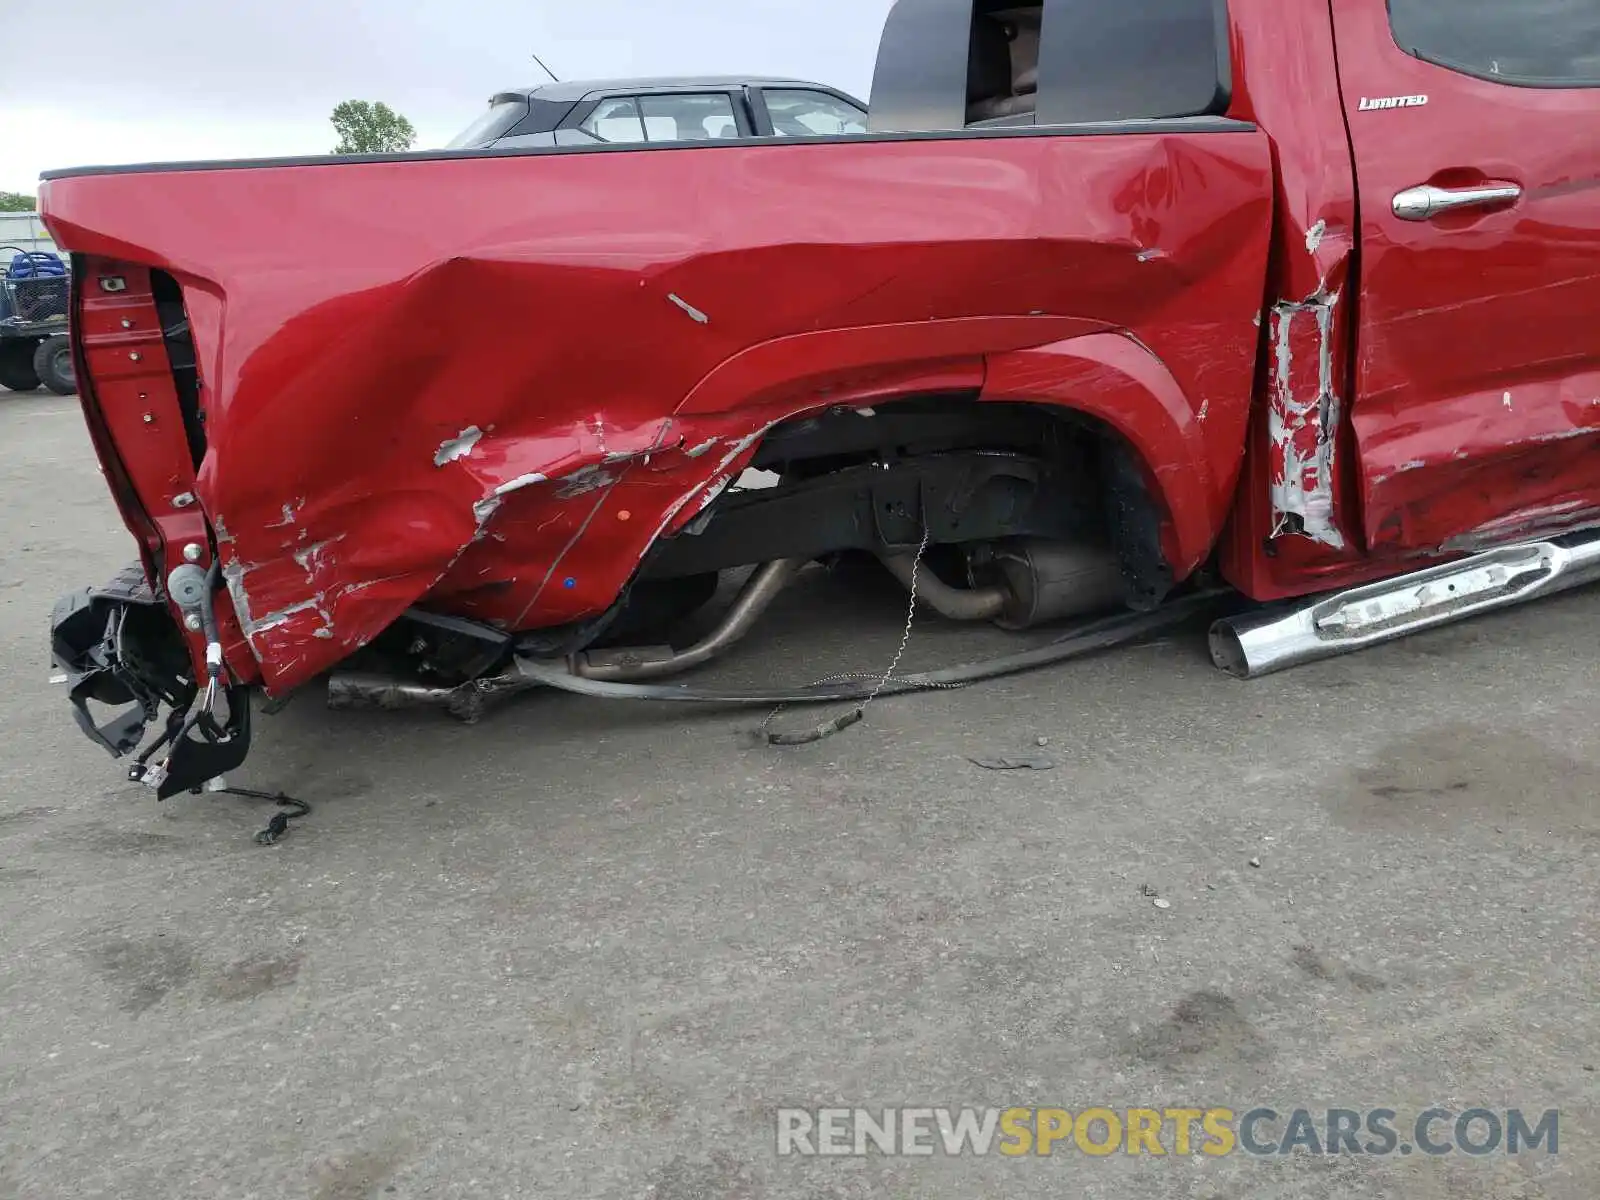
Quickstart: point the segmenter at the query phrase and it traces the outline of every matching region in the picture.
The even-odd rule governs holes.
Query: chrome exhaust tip
[[[1237,678],[1255,679],[1303,664],[1333,657],[1600,580],[1600,530],[1588,530],[1541,541],[1497,548],[1453,562],[1329,595],[1289,610],[1281,606],[1221,619],[1212,625],[1208,640],[1214,665]]]
[[[1244,647],[1240,631],[1236,627],[1238,618],[1217,620],[1212,626],[1208,634],[1209,649],[1214,665],[1232,675],[1243,678],[1249,677],[1249,659]]]

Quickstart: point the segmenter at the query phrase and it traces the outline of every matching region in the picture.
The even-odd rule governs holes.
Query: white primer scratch
[[[699,503],[697,512],[703,512],[725,491],[732,479],[731,475],[723,474],[716,477],[711,481]]]
[[[560,479],[562,486],[556,494],[558,499],[571,499],[608,486],[616,482],[617,477],[597,464],[590,464]]]
[[[287,623],[293,617],[307,611],[322,611],[322,599],[319,595],[266,615],[258,620],[242,623],[242,630],[247,638],[252,638],[259,634],[270,630]]]
[[[1307,231],[1306,240],[1306,246],[1309,253],[1316,254],[1327,231],[1327,223],[1325,219],[1320,219]]]
[[[223,565],[222,574],[236,613],[242,629],[248,630],[252,622],[249,598],[243,582],[249,569],[237,560]]]
[[[1444,552],[1476,552],[1502,544],[1512,538],[1536,537],[1555,532],[1576,532],[1600,522],[1600,508],[1594,508],[1581,498],[1547,506],[1537,506],[1508,514],[1448,540],[1439,548]]]
[[[292,557],[302,570],[310,575],[314,566],[319,566],[321,553],[331,546],[343,541],[346,535],[340,534],[334,538],[311,544],[294,553]]]
[[[692,459],[700,457],[717,445],[720,439],[713,437],[686,451],[686,456]]]
[[[1600,433],[1600,427],[1573,427],[1536,434],[1512,444],[1512,448],[1519,446],[1529,446],[1564,441],[1582,437],[1593,437]]]
[[[441,467],[470,455],[483,436],[482,430],[474,424],[462,430],[456,437],[443,441],[433,459],[435,467]]]
[[[674,293],[669,293],[668,299],[698,323],[703,324],[709,324],[709,316]]]
[[[741,456],[746,450],[763,436],[771,426],[770,423],[734,443],[718,465],[717,472],[719,474],[726,470],[734,460]]]
[[[549,481],[543,473],[533,472],[518,477],[497,487],[486,497],[474,504],[474,515],[480,525],[497,511],[505,497],[522,489]]]
[[[264,526],[265,528],[274,529],[291,527],[296,523],[298,508],[305,503],[303,498],[293,503],[287,503],[281,506],[281,520]]]

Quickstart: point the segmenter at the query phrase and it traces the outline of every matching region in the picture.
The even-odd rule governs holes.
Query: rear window
[[[1408,0],[1389,0],[1390,20],[1396,42],[1408,53],[1446,68],[1512,85],[1600,87],[1600,0]]]
[[[1232,95],[1226,0],[1074,0],[1049,6],[1042,25],[1039,59],[1044,78],[1038,109],[1039,124],[1173,118],[1225,113]]]
[[[527,100],[503,98],[491,104],[490,108],[446,145],[445,149],[467,149],[488,146],[512,128],[528,111]]]

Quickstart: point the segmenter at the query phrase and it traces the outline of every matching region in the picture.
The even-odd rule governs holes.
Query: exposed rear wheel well
[[[675,534],[657,541],[611,609],[584,622],[507,634],[485,630],[482,646],[407,622],[390,637],[397,655],[427,662],[434,675],[465,679],[482,664],[467,662],[480,652],[501,656],[509,639],[519,653],[539,658],[579,656],[600,677],[620,679],[672,674],[699,653],[671,651],[685,628],[737,621],[742,599],[721,606],[713,599],[732,588],[762,592],[755,614],[777,593],[761,579],[786,564],[876,562],[906,584],[914,554],[928,532],[918,594],[923,603],[953,620],[989,620],[1015,630],[1121,605],[1145,611],[1159,606],[1175,584],[1161,545],[1165,514],[1132,447],[1102,422],[1058,405],[979,401],[975,394],[922,395],[866,408],[834,407],[782,423],[763,435],[743,478]]]
[[[988,544],[1018,539],[1108,545],[1121,563],[1128,605],[1143,609],[1158,605],[1174,584],[1161,544],[1162,509],[1148,487],[1137,452],[1107,425],[1056,405],[979,402],[971,393],[922,396],[866,408],[835,407],[777,425],[763,437],[744,477],[683,530],[655,546],[640,569],[641,580],[677,578],[775,559],[865,552],[879,556],[916,548],[926,528],[932,547],[972,554]]]

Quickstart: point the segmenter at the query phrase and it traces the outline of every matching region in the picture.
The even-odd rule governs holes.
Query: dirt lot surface
[[[184,797],[160,806],[79,733],[48,673],[45,619],[58,592],[106,578],[132,554],[94,464],[74,400],[28,394],[0,400],[0,675],[0,1015],[0,1198],[351,1198],[362,1197],[912,1198],[1591,1200],[1600,1193],[1600,825],[1596,642],[1600,595],[1583,592],[1247,685],[1215,672],[1196,633],[965,691],[882,701],[864,724],[811,749],[774,751],[748,736],[765,713],[693,713],[533,694],[466,728],[439,714],[332,714],[315,691],[257,723],[258,743],[236,783],[289,790],[317,806],[276,848],[252,842],[269,810],[232,798]],[[1125,1156],[779,1157],[775,1113],[781,1105],[1339,1108],[1560,1111],[1559,1154]],[[904,618],[897,595],[807,579],[713,679],[793,681],[887,664]],[[929,626],[913,636],[907,666],[942,664],[1002,644],[1000,635]],[[1056,770],[995,773],[971,757],[1052,754]]]

